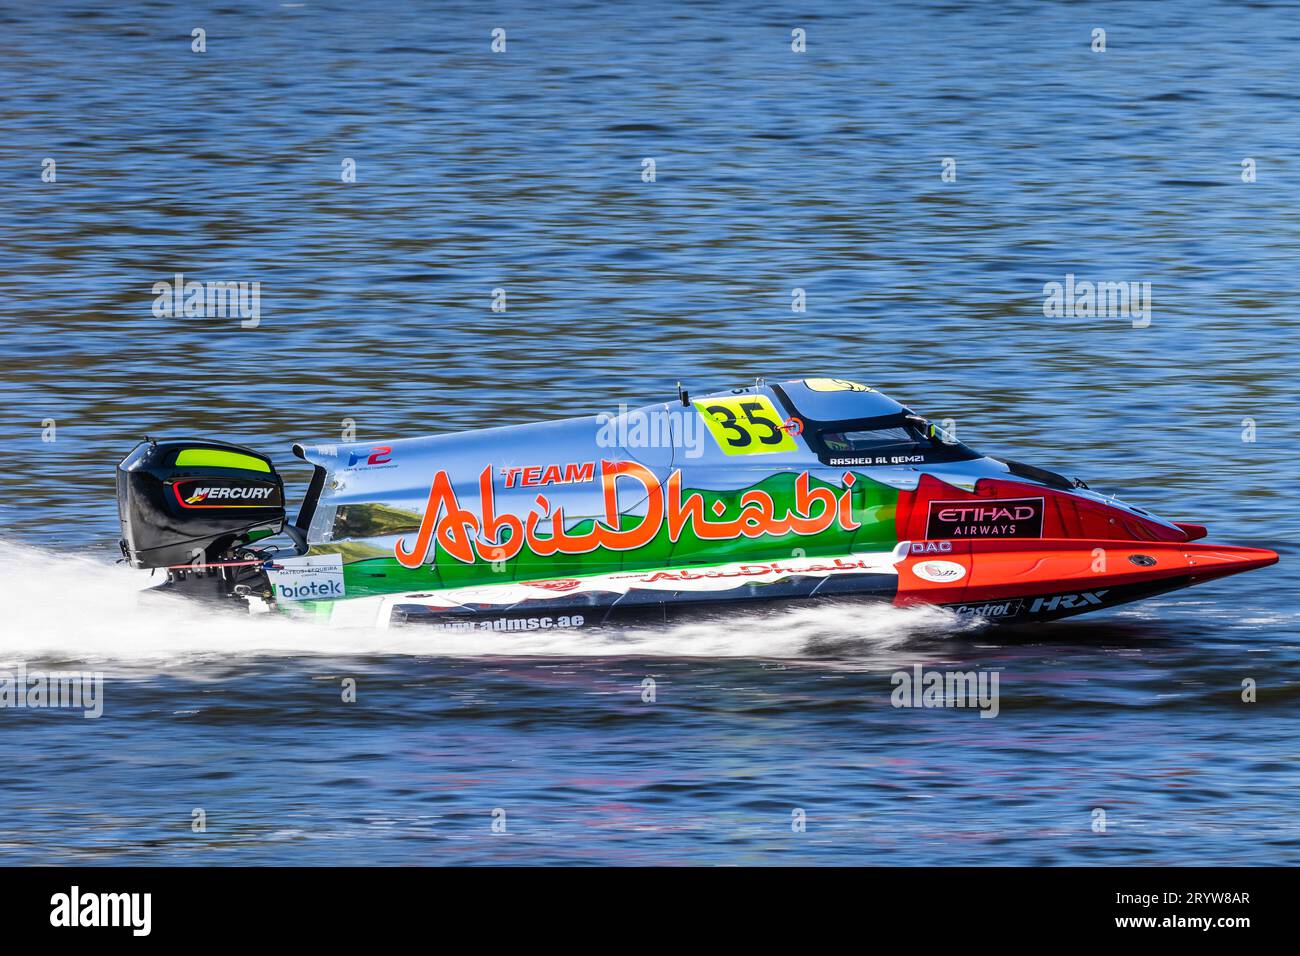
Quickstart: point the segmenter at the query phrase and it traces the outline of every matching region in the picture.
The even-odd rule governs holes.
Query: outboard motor
[[[268,457],[234,444],[203,440],[147,441],[140,443],[117,467],[117,492],[123,555],[134,568],[168,568],[171,584],[215,596],[260,592],[265,578],[256,560],[242,560],[241,549],[284,530],[285,514],[283,481]]]

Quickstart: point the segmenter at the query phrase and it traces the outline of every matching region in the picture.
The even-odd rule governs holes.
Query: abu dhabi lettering
[[[681,470],[674,471],[663,484],[647,467],[632,461],[601,461],[599,474],[604,515],[592,521],[590,530],[580,532],[567,528],[562,506],[554,507],[544,493],[538,495],[526,515],[496,512],[493,467],[483,468],[478,481],[480,512],[462,507],[446,471],[439,471],[433,480],[416,539],[398,538],[393,550],[399,564],[412,569],[425,563],[434,544],[461,563],[509,561],[525,548],[538,557],[585,554],[600,549],[630,551],[646,546],[665,529],[672,543],[688,533],[700,541],[721,541],[747,537],[820,534],[833,527],[852,532],[861,526],[852,513],[853,474],[843,474],[843,490],[838,494],[829,487],[812,487],[808,471],[796,476],[792,504],[781,509],[767,491],[751,488],[740,495],[738,513],[725,518],[727,508],[719,502],[708,508],[700,491],[683,495]],[[644,509],[644,515],[621,514],[618,504],[618,482],[637,487],[635,498]]]

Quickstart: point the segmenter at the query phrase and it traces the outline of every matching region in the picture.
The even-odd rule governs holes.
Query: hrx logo
[[[1030,613],[1037,613],[1041,611],[1054,611],[1060,609],[1074,609],[1101,605],[1103,596],[1108,593],[1108,589],[1095,592],[1083,592],[1079,594],[1067,594],[1054,596],[1050,598],[1036,598],[1030,608]]]

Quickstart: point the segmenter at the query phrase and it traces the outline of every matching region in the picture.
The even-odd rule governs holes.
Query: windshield
[[[887,424],[869,428],[834,427],[821,432],[820,439],[833,464],[866,464],[889,465],[974,457],[973,453],[940,427],[919,416],[905,414]]]

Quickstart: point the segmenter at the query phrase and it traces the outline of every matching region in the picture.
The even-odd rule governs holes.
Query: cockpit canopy
[[[899,403],[865,385],[838,379],[805,379],[773,385],[773,390],[802,422],[804,436],[811,448],[824,463],[835,465],[883,466],[973,459],[980,456],[951,435]]]

